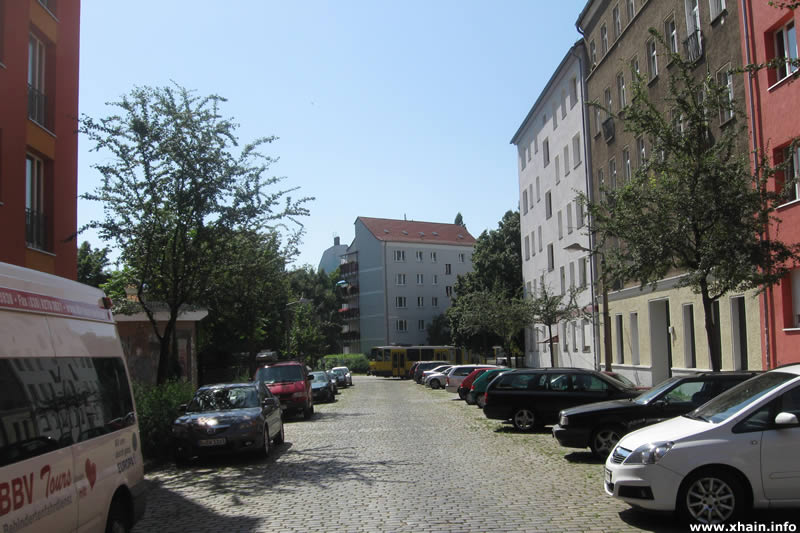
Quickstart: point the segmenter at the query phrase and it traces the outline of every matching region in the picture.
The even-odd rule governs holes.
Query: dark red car
[[[488,369],[497,367],[492,366],[490,367],[483,367],[475,369],[471,373],[466,376],[460,385],[457,390],[458,394],[461,399],[466,401],[467,396],[473,383],[475,379]]]
[[[280,361],[282,362],[269,363],[257,369],[253,380],[264,382],[272,394],[280,399],[281,407],[284,413],[288,415],[302,412],[305,419],[310,419],[314,412],[312,387],[310,382],[313,378],[308,372],[305,365],[297,361]]]

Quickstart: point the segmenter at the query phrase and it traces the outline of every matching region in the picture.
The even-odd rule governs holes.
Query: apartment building
[[[578,199],[578,193],[590,194],[586,134],[586,117],[583,80],[587,69],[585,44],[580,40],[566,54],[511,140],[517,148],[518,164],[521,243],[525,294],[535,297],[546,287],[549,293],[567,296],[571,287],[582,288],[577,300],[580,307],[591,310],[594,292],[592,257],[588,253],[591,248],[583,205]],[[587,317],[562,321],[553,332],[553,353],[550,353],[549,330],[542,324],[533,324],[525,330],[525,362],[527,366],[540,367],[553,365],[593,368],[597,365],[596,330],[592,319]]]
[[[0,0],[0,86],[2,90],[0,101],[0,229],[0,261],[6,262],[74,279],[77,274],[77,245],[73,237],[77,227],[77,148],[79,24],[80,0]]]
[[[472,256],[475,240],[463,226],[452,224],[358,217],[355,222],[354,239],[343,256],[340,268],[343,278],[342,287],[348,297],[341,311],[346,321],[342,335],[345,353],[368,353],[373,346],[427,344],[427,327],[435,317],[445,312],[450,305],[457,276],[472,272]]]
[[[600,103],[615,114],[623,113],[630,100],[630,88],[636,72],[644,77],[651,102],[663,102],[666,114],[669,77],[672,68],[667,51],[678,54],[693,62],[697,76],[712,75],[728,86],[736,102],[744,102],[743,80],[728,71],[742,65],[739,3],[727,0],[588,0],[575,25],[584,36],[591,68],[586,77],[587,101]],[[675,373],[710,368],[701,298],[688,288],[677,288],[682,273],[677,271],[658,283],[655,289],[636,286],[608,287],[608,306],[603,313],[611,323],[600,328],[601,335],[611,337],[610,345],[613,368],[639,383],[657,383]],[[601,186],[613,188],[621,185],[650,154],[652,147],[649,139],[627,132],[618,118],[595,107],[590,109],[588,143],[590,143],[592,183],[595,195]],[[715,334],[721,345],[723,369],[762,369],[758,301],[751,293],[726,294],[715,306],[719,326]],[[731,121],[747,120],[734,114],[720,114],[710,126],[717,131]],[[654,27],[664,36],[665,46],[648,32]],[[741,150],[747,150],[747,142],[743,137]]]
[[[745,88],[747,92],[751,150],[765,156],[771,165],[783,164],[784,168],[767,185],[774,190],[787,190],[786,202],[778,208],[776,215],[781,221],[780,226],[773,222],[768,230],[768,236],[792,243],[800,242],[800,187],[795,180],[800,176],[800,146],[794,141],[800,137],[800,121],[787,118],[796,116],[800,107],[800,86],[796,82],[798,67],[789,62],[770,69],[762,69],[745,76]],[[782,364],[800,362],[800,354],[797,349],[800,344],[800,266],[795,265],[795,269],[761,296],[762,320],[766,334],[761,336],[764,368],[773,368]],[[795,11],[758,1],[746,0],[740,23],[742,36],[742,51],[746,64],[763,64],[781,57],[796,61],[798,57],[797,32],[798,15]]]

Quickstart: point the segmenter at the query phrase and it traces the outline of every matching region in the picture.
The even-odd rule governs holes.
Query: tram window
[[[422,349],[421,351],[422,355],[421,360],[434,360],[434,353],[433,349]]]
[[[410,361],[419,361],[420,359],[420,350],[418,349],[408,349],[407,352],[407,360]]]

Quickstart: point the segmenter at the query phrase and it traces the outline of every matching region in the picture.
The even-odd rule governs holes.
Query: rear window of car
[[[256,374],[256,380],[262,381],[266,383],[273,383],[299,381],[303,380],[303,375],[301,367],[297,365],[289,365],[285,366],[277,366],[263,367],[259,369]]]
[[[525,390],[529,389],[531,384],[538,382],[539,375],[535,374],[531,374],[527,373],[523,374],[511,373],[502,376],[495,388],[501,390]]]

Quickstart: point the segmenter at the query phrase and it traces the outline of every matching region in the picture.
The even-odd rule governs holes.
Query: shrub
[[[169,457],[171,449],[171,425],[179,413],[179,405],[188,403],[193,398],[194,388],[191,383],[182,381],[170,381],[160,385],[147,385],[139,383],[134,383],[133,387],[138,416],[143,455],[145,459],[154,460],[161,460]]]
[[[339,366],[345,366],[349,368],[352,373],[366,373],[369,368],[369,362],[365,354],[358,354],[333,354],[324,356],[322,363],[323,368],[327,370]]]

